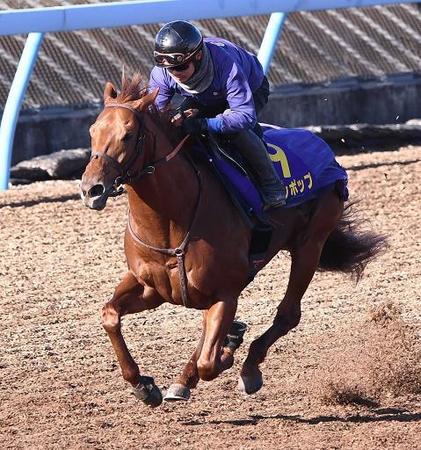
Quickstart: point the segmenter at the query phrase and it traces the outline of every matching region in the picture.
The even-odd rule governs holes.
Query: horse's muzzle
[[[109,195],[110,189],[107,189],[105,185],[101,183],[97,183],[92,186],[88,183],[84,182],[83,178],[80,187],[80,191],[82,200],[85,206],[95,210],[101,210],[105,208]]]

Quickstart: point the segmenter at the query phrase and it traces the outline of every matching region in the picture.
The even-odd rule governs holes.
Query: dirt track
[[[371,153],[337,158],[349,170],[351,199],[361,198],[359,208],[373,230],[389,235],[390,249],[367,268],[364,279],[357,285],[339,274],[317,274],[303,300],[303,317],[300,326],[275,345],[263,367],[265,385],[257,395],[244,397],[236,390],[237,376],[250,342],[268,327],[286,284],[289,262],[287,256],[279,255],[242,295],[238,316],[250,325],[244,345],[238,352],[235,366],[211,383],[202,382],[187,404],[166,404],[155,410],[147,409],[131,395],[120,374],[112,348],[100,324],[98,311],[126,269],[121,241],[126,218],[126,198],[114,199],[101,214],[84,208],[79,200],[77,182],[50,182],[15,188],[0,195],[0,307],[2,322],[0,337],[0,447],[10,449],[205,449],[282,449],[309,448],[421,449],[420,361],[415,352],[419,347],[421,311],[421,230],[420,221],[421,187],[421,147],[408,147],[396,151]],[[124,319],[124,331],[129,346],[143,373],[152,375],[160,387],[167,386],[174,380],[191,353],[199,336],[200,313],[166,305],[155,311]],[[358,401],[343,401],[344,394],[353,390]],[[373,321],[373,307],[384,319]]]

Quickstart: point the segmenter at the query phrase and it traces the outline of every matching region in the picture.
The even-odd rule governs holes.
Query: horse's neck
[[[193,216],[199,188],[198,181],[193,168],[187,160],[180,155],[178,155],[169,161],[158,166],[153,174],[144,176],[140,181],[128,188],[129,206],[132,226],[137,236],[151,245],[162,248],[173,248],[180,244],[187,232]],[[155,135],[155,144],[157,151],[154,156],[147,156],[156,160],[170,153],[172,149],[169,140],[158,131]]]

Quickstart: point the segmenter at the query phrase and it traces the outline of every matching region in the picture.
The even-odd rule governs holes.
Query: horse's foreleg
[[[258,367],[264,360],[270,347],[281,337],[299,324],[301,316],[301,300],[318,266],[322,249],[327,238],[336,225],[342,211],[342,203],[335,197],[337,201],[331,201],[333,197],[329,196],[322,201],[320,206],[313,217],[304,239],[291,253],[291,269],[289,281],[285,295],[277,310],[272,326],[261,336],[252,342],[241,372],[239,383],[239,389],[248,394],[256,392],[263,386],[262,374]]]
[[[200,379],[197,364],[198,359],[202,351],[206,330],[206,320],[207,312],[203,313],[203,323],[202,334],[196,349],[183,371],[177,382],[170,386],[163,400],[169,401],[188,400],[190,397],[190,391],[197,386]],[[234,354],[243,341],[243,336],[247,328],[245,323],[234,320],[221,348],[221,369],[226,370],[231,367],[234,361]]]
[[[233,363],[233,351],[227,347],[223,347],[224,341],[232,325],[237,307],[237,299],[230,299],[232,300],[219,301],[212,305],[205,315],[205,321],[203,345],[197,363],[197,367],[199,378],[203,380],[209,381],[217,377],[223,371],[231,367]]]
[[[152,295],[150,296],[145,296],[143,287],[129,271],[115,290],[113,297],[110,301],[106,303],[102,309],[102,324],[110,339],[122,371],[123,378],[133,386],[135,394],[146,403],[152,406],[158,406],[162,400],[162,396],[159,390],[154,383],[153,379],[149,377],[141,376],[137,365],[130,353],[121,332],[121,316],[155,308],[162,303],[161,299]]]
[[[171,384],[163,400],[169,401],[188,400],[190,397],[190,391],[196,387],[199,381],[199,375],[197,365],[197,361],[202,350],[205,335],[206,319],[205,321],[206,313],[205,311],[203,314],[203,323],[202,334],[194,352],[183,370],[176,383]]]

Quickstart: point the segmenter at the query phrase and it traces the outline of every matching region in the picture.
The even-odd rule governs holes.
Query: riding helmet
[[[157,66],[169,68],[184,64],[190,60],[202,47],[203,43],[203,37],[199,29],[187,21],[179,20],[166,23],[158,32],[155,39],[155,45],[154,58]]]

